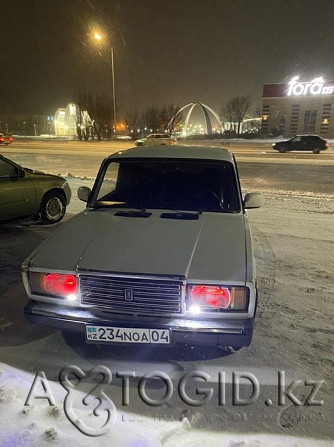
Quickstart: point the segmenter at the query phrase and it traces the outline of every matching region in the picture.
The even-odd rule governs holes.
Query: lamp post
[[[116,140],[116,125],[117,121],[116,114],[116,104],[115,83],[115,76],[114,57],[114,53],[113,46],[110,46],[111,65],[112,77],[112,85],[113,105],[113,130],[114,140]],[[98,41],[102,40],[102,36],[98,33],[97,32],[94,34],[94,38]]]

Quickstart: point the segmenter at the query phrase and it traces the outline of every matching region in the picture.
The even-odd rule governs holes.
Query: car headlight
[[[66,301],[72,302],[77,300],[78,294],[78,280],[76,276],[72,274],[62,273],[51,273],[33,272],[29,272],[29,281],[31,293],[35,295],[47,296],[51,298],[60,298]]]
[[[276,143],[274,143],[273,142],[272,147],[275,147],[276,145]]]
[[[191,285],[187,287],[186,307],[187,311],[196,314],[203,312],[219,312],[242,311],[247,310],[249,302],[249,289],[245,287],[241,287],[214,285]]]

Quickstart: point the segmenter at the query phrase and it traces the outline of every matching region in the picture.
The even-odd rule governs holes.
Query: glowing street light
[[[114,58],[114,51],[112,46],[110,46],[111,56],[111,61],[112,79],[112,83],[113,103],[113,126],[114,138],[116,141],[116,125],[117,121],[116,114],[116,106],[115,85],[115,79]],[[98,41],[102,41],[102,36],[98,32],[94,32],[94,39]]]

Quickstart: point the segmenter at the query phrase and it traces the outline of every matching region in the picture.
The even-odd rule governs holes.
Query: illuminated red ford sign
[[[287,92],[287,96],[291,96],[314,95],[329,95],[333,94],[334,90],[334,85],[325,85],[325,82],[322,76],[316,78],[311,81],[307,82],[298,82],[299,76],[294,76],[289,83],[289,87]]]

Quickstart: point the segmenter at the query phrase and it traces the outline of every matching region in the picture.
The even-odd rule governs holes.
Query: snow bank
[[[57,406],[49,406],[44,399],[39,400],[35,399],[32,405],[24,406],[31,385],[34,379],[33,374],[14,369],[2,364],[1,368],[0,389],[0,419],[2,423],[0,435],[0,447],[7,447],[67,446],[71,445],[92,446],[97,444],[101,447],[156,447],[160,446],[169,447],[327,447],[334,445],[329,441],[324,441],[281,435],[273,435],[261,433],[255,434],[242,434],[222,432],[213,432],[194,429],[188,419],[184,417],[181,421],[160,421],[155,418],[144,417],[122,411],[118,413],[116,422],[105,435],[97,438],[84,435],[71,424],[65,416],[62,405],[65,395],[64,389],[57,383],[50,381],[52,392],[57,402]],[[83,395],[78,392],[78,398],[82,399]]]

